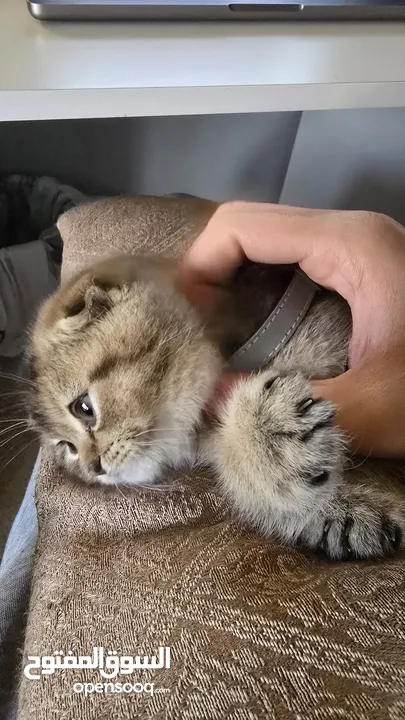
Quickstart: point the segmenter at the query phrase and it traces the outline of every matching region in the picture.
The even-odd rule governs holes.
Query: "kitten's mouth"
[[[140,464],[148,463],[148,453],[144,452],[131,462],[126,465],[121,469],[115,472],[111,471],[101,475],[96,475],[92,478],[92,482],[104,486],[114,487],[149,488],[157,489],[161,488],[161,483],[159,483],[159,476],[151,477],[148,472],[149,477],[144,479],[139,477],[138,473],[140,468]],[[201,408],[202,419],[209,422],[214,422],[218,419],[221,409],[226,402],[235,384],[244,378],[249,376],[249,373],[226,372],[222,374],[214,385],[212,392],[205,406]],[[197,431],[198,422],[193,430]],[[138,475],[135,483],[133,478]]]

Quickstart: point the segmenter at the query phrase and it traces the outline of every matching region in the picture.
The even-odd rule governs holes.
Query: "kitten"
[[[89,483],[149,485],[160,478],[166,466],[175,467],[201,460],[211,465],[232,508],[247,522],[266,534],[275,534],[286,542],[313,549],[335,560],[383,556],[403,547],[405,524],[405,490],[399,486],[405,474],[403,464],[369,460],[351,470],[342,432],[332,424],[334,409],[330,402],[313,400],[308,378],[327,378],[345,370],[351,326],[349,307],[336,294],[320,291],[301,326],[272,363],[260,372],[238,381],[222,407],[218,423],[210,426],[204,419],[204,411],[224,367],[226,358],[251,335],[280,297],[291,275],[291,269],[246,265],[209,317],[202,317],[177,287],[175,266],[153,258],[129,257],[110,259],[80,273],[43,305],[29,340],[29,354],[33,387],[30,405],[31,422],[62,467]]]

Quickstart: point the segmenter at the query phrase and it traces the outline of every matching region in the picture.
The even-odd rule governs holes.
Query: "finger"
[[[327,212],[252,203],[236,203],[228,209],[225,205],[217,211],[183,260],[180,271],[184,281],[196,281],[218,284],[228,280],[246,257],[253,262],[278,264],[303,263],[311,253],[315,242],[324,238],[324,232],[318,232],[313,219],[317,217],[322,224]]]
[[[194,282],[187,282],[180,279],[179,284],[182,291],[187,297],[194,307],[202,313],[204,317],[208,317],[213,312],[215,308],[219,306],[220,300],[219,294],[221,289],[212,285],[211,285]]]
[[[194,284],[221,284],[229,278],[246,259],[246,255],[238,238],[226,229],[216,229],[214,223],[211,227],[209,224],[185,256],[179,266],[179,276],[180,282],[185,289]]]

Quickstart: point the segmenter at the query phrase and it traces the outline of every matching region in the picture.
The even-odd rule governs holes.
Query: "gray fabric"
[[[55,224],[59,216],[68,210],[84,201],[86,197],[74,188],[62,184],[54,178],[22,175],[12,175],[0,177],[0,247],[13,246],[20,243],[24,244],[39,239],[43,239],[59,253],[59,262],[61,258],[62,242],[59,233],[55,228]]]
[[[0,249],[0,355],[4,357],[16,357],[22,353],[25,339],[24,331],[31,321],[40,303],[47,295],[55,290],[58,283],[57,278],[51,270],[44,241],[39,240]]]
[[[0,355],[4,357],[15,357],[22,353],[25,329],[30,322],[40,302],[57,287],[59,279],[59,271],[62,255],[62,241],[55,223],[61,214],[86,200],[85,196],[73,188],[63,185],[53,178],[17,175],[0,178]]]
[[[19,675],[17,668],[20,662],[20,649],[23,645],[25,618],[28,605],[30,581],[38,528],[34,497],[36,480],[39,468],[39,455],[37,460],[22,503],[11,529],[4,551],[0,565],[0,717],[4,720],[14,720],[16,716],[16,680]]]
[[[251,371],[260,369],[263,365],[271,360],[288,342],[304,318],[311,304],[318,287],[302,271],[296,271],[287,289],[277,305],[266,320],[256,332],[231,358],[229,362],[230,369],[236,371]]]

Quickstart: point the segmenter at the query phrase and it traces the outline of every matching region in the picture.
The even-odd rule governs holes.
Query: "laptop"
[[[405,20],[405,0],[304,0],[300,2],[292,0],[208,0],[27,0],[30,12],[36,18],[42,20],[99,20],[170,21],[283,21],[294,20],[308,21],[399,20]]]

